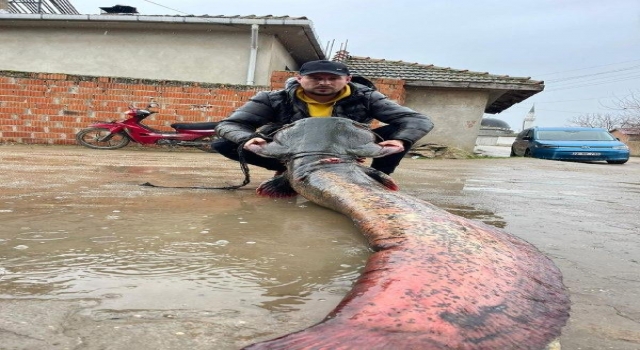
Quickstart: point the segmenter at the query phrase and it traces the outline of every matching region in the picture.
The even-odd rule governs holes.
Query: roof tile
[[[501,94],[491,104],[486,107],[484,112],[492,114],[499,113],[510,107],[514,104],[519,103],[540,92],[544,89],[544,81],[533,80],[529,77],[513,77],[506,75],[496,75],[485,72],[477,72],[446,67],[439,67],[432,64],[424,64],[354,56],[350,55],[346,50],[340,50],[334,55],[334,60],[340,61],[348,65],[353,75],[360,75],[366,78],[392,78],[404,80],[407,85],[449,88],[471,88],[492,90]]]
[[[351,71],[355,74],[373,78],[391,78],[402,79],[406,81],[427,81],[458,82],[467,82],[501,84],[538,85],[543,85],[543,81],[532,80],[530,77],[512,77],[508,75],[494,75],[487,72],[477,72],[446,67],[439,67],[432,64],[425,64],[405,62],[400,60],[396,61],[381,59],[373,59],[369,57],[349,56],[340,60],[348,65]]]

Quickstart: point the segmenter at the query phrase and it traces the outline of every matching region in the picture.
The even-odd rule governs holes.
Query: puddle
[[[179,190],[141,187],[144,182],[170,186],[223,186],[241,183],[243,176],[237,164],[207,153],[147,152],[139,150],[104,152],[71,147],[0,147],[0,305],[11,324],[10,345],[16,348],[48,348],[37,339],[54,339],[69,348],[77,347],[76,339],[84,339],[88,349],[237,349],[252,342],[305,328],[323,319],[352,287],[370,253],[363,238],[348,218],[300,199],[276,200],[257,197],[252,190],[273,173],[251,168],[252,184],[236,191]],[[536,245],[560,266],[574,303],[571,322],[563,332],[562,343],[568,348],[597,348],[637,349],[637,343],[617,339],[610,334],[639,334],[632,325],[638,314],[637,302],[639,241],[637,213],[639,163],[631,161],[623,166],[606,166],[508,158],[481,162],[458,160],[439,161],[406,159],[394,177],[403,191],[434,204],[454,214],[502,228]],[[593,324],[605,314],[608,327],[617,332],[594,331]],[[37,333],[59,329],[55,335]]]
[[[74,206],[42,211],[42,203],[34,207],[15,204],[11,217],[5,217],[0,253],[4,272],[0,286],[0,297],[49,298],[99,298],[107,292],[123,296],[109,302],[111,308],[124,308],[134,305],[144,308],[169,308],[187,303],[189,307],[225,301],[228,307],[240,307],[244,300],[251,300],[251,304],[274,311],[288,311],[302,309],[307,301],[322,301],[331,296],[341,296],[347,292],[367,259],[369,252],[362,238],[347,218],[311,204],[258,198],[252,195],[246,200],[236,192],[221,192],[213,194],[197,194],[174,191],[172,208],[160,209],[153,201],[137,200],[127,204],[115,203],[118,208]],[[161,299],[149,298],[159,290],[163,291]],[[167,202],[171,198],[158,199]]]

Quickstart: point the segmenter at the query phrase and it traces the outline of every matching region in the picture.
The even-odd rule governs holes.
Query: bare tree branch
[[[620,127],[624,128],[633,127],[640,127],[640,92],[636,91],[632,91],[629,95],[618,99],[612,102],[612,104],[606,107],[617,112],[615,118],[616,123],[615,127]]]
[[[610,114],[592,113],[594,114],[587,114],[581,115],[567,119],[571,126],[577,126],[597,128],[604,128],[608,130],[611,130],[617,127],[622,127],[625,119],[620,116],[617,116]]]

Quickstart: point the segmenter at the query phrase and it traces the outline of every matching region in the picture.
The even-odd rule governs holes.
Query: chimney
[[[333,58],[333,61],[346,61],[349,57],[349,52],[343,49],[336,52],[336,53]]]
[[[133,15],[138,14],[137,8],[125,5],[114,5],[116,6],[108,7],[100,7],[104,14],[110,14],[129,15]]]

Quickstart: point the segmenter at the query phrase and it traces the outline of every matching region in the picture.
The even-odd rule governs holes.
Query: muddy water
[[[304,328],[322,319],[348,291],[370,253],[362,238],[347,218],[299,198],[278,200],[256,197],[252,189],[272,173],[251,167],[252,183],[238,191],[161,189],[138,186],[145,182],[174,186],[222,186],[241,183],[243,177],[237,164],[204,152],[168,152],[137,148],[105,152],[74,147],[0,146],[0,319],[1,349],[231,349]],[[572,317],[562,336],[564,349],[640,349],[640,310],[638,306],[640,241],[637,201],[640,190],[640,163],[635,159],[623,166],[568,163],[522,159],[446,160],[436,161],[406,159],[394,176],[403,190],[454,213],[502,228],[535,244],[559,265],[573,297]]]
[[[299,312],[300,323],[316,322],[333,307],[349,289],[369,254],[363,240],[346,217],[308,203],[305,199],[277,200],[256,197],[252,188],[234,191],[160,189],[138,186],[149,180],[157,184],[224,186],[241,182],[242,174],[236,163],[212,161],[220,156],[197,152],[153,152],[145,150],[102,152],[74,148],[26,147],[3,147],[0,207],[0,279],[0,298],[21,301],[93,300],[97,308],[82,308],[82,318],[99,323],[108,320],[146,320],[154,330],[153,323],[162,322],[170,329],[164,336],[186,335],[178,322],[171,323],[166,320],[222,317],[234,326],[220,331],[219,348],[232,348],[260,334],[238,332],[235,328],[249,322],[262,333],[264,327],[255,319],[283,317],[289,323],[289,312]],[[92,346],[106,346],[88,334],[83,341]],[[258,183],[269,176],[255,169],[252,173]]]

